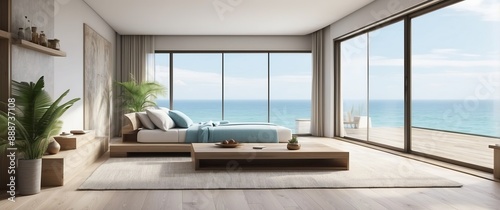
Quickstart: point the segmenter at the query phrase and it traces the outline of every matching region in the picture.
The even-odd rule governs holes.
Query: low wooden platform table
[[[302,143],[301,150],[288,150],[285,143],[245,143],[238,147],[234,148],[223,148],[219,147],[213,143],[192,143],[191,150],[191,156],[194,168],[197,170],[202,169],[224,169],[228,170],[251,169],[307,169],[315,170],[319,169],[330,170],[349,170],[349,152],[341,151],[327,145],[318,143]],[[265,146],[265,149],[253,149],[253,146]]]

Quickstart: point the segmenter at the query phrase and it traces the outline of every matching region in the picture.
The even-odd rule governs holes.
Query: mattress
[[[165,131],[158,129],[151,130],[147,129],[143,129],[138,132],[137,137],[137,142],[144,143],[183,143],[185,140],[186,133],[187,129],[185,128],[173,128],[166,131]]]
[[[138,132],[137,137],[137,142],[144,143],[181,143],[185,142],[187,129],[185,128],[173,128],[166,131],[158,129],[151,130],[147,129],[143,129]],[[280,126],[276,126],[277,130],[277,136],[279,142],[286,142],[291,139],[292,135],[291,130],[285,127]]]

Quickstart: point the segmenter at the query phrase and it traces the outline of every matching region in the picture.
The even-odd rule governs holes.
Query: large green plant
[[[15,125],[15,145],[19,152],[23,154],[24,159],[40,159],[44,154],[51,138],[59,133],[63,124],[59,119],[79,98],[72,99],[60,105],[61,101],[67,94],[69,90],[66,91],[53,102],[50,96],[44,89],[44,77],[42,76],[36,83],[30,82],[19,82],[13,81],[12,86],[12,93],[14,100],[15,108],[9,116],[13,116],[13,118],[8,118],[7,113],[0,111],[0,122],[3,131],[7,126],[7,122],[13,122]],[[10,146],[4,130],[0,137],[0,151],[5,151],[6,147]]]
[[[138,83],[135,78],[131,74],[131,80],[124,82],[117,82],[118,85],[123,88],[121,96],[123,101],[123,108],[130,112],[136,112],[143,111],[147,108],[157,106],[154,101],[158,95],[165,95],[167,91],[164,86],[156,82],[146,82]]]

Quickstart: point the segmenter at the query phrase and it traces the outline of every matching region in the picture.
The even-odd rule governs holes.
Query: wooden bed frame
[[[153,143],[141,143],[137,142],[137,134],[142,125],[136,114],[137,113],[129,113],[124,115],[123,119],[122,136],[121,138],[112,138],[110,145],[110,157],[127,157],[129,153],[168,152],[191,152],[191,144],[179,143],[163,143],[159,144]]]

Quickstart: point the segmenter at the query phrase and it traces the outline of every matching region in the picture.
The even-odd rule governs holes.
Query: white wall
[[[263,50],[268,51],[310,51],[312,47],[311,40],[311,36],[307,35],[303,36],[156,36],[155,44],[156,46],[156,50],[189,51],[228,51],[235,50],[239,51],[243,50],[248,51],[259,51]]]
[[[64,123],[62,131],[68,131],[74,129],[83,129],[84,124],[83,101],[84,88],[83,79],[84,74],[83,69],[84,65],[83,54],[83,33],[84,23],[88,24],[92,28],[109,41],[113,45],[112,49],[115,49],[115,42],[116,38],[115,31],[82,0],[55,0],[55,37],[61,40],[61,49],[67,53],[67,57],[59,58],[55,58],[54,83],[54,93],[58,95],[62,94],[65,90],[70,89],[70,93],[66,96],[66,100],[77,97],[81,99],[63,115],[61,119]],[[114,54],[112,58],[114,61]]]
[[[393,16],[415,6],[430,1],[422,0],[376,0],[362,8],[339,20],[333,23],[329,27],[329,38],[325,42],[325,65],[326,71],[325,75],[327,79],[331,79],[331,81],[325,82],[326,86],[326,94],[325,103],[326,111],[325,116],[327,116],[325,124],[325,136],[332,137],[335,135],[333,130],[334,124],[334,106],[333,102],[334,90],[333,74],[334,62],[334,54],[333,47],[335,39],[354,31],[378,22],[388,17]]]

